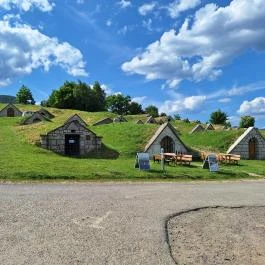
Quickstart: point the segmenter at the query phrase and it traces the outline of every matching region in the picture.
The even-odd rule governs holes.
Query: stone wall
[[[78,122],[74,121],[73,122],[66,124],[63,126],[53,131],[52,131],[46,135],[41,135],[41,145],[42,147],[53,151],[61,154],[65,154],[65,135],[80,135],[80,155],[84,155],[87,154],[93,150],[102,148],[101,147],[101,138],[96,136],[94,133],[87,129],[82,126]]]
[[[241,156],[241,158],[244,159],[249,159],[249,140],[253,138],[257,139],[256,140],[256,159],[260,160],[264,160],[265,158],[265,139],[258,133],[254,130],[253,130],[237,145],[232,149],[229,153],[242,155]]]
[[[22,116],[22,112],[18,110],[18,109],[11,106],[8,106],[6,107],[0,111],[0,117],[7,117],[7,111],[10,107],[11,108],[14,110],[14,116]]]
[[[46,120],[44,116],[37,112],[33,114],[29,117],[22,123],[25,125],[32,124],[40,121],[44,121]]]
[[[166,127],[163,131],[156,139],[153,143],[153,144],[145,151],[149,153],[149,154],[151,158],[153,154],[159,154],[161,151],[161,146],[160,144],[163,138],[167,136],[171,137],[173,139],[175,146],[175,153],[176,151],[179,152],[186,153],[188,152],[186,148],[176,136],[169,127]]]

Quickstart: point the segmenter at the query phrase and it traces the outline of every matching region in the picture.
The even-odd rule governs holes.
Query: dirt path
[[[168,233],[172,256],[178,265],[240,265],[265,265],[265,207],[253,207],[231,208],[219,207],[217,208],[206,208],[188,212],[178,215],[170,219],[168,223]]]

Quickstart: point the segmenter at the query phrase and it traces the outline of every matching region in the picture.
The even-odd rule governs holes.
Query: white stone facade
[[[173,126],[168,123],[161,126],[145,148],[145,152],[148,152],[151,158],[153,154],[159,154],[161,151],[161,142],[166,136],[171,137],[174,143],[174,148],[173,152],[175,152],[184,153],[184,154],[188,152],[187,148],[182,142],[178,136]]]
[[[249,154],[249,142],[251,139],[255,139],[256,144],[256,148],[255,159],[260,160],[264,160],[265,158],[265,140],[264,138],[255,127],[250,127],[242,134],[232,146],[228,149],[227,153],[236,154],[240,155],[242,159],[250,159]]]

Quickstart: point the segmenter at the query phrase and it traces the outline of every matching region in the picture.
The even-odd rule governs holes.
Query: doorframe
[[[249,139],[248,144],[248,155],[250,160],[254,160],[256,159],[257,151],[257,139],[255,137],[251,137],[253,138]],[[250,157],[250,144],[252,143],[254,147],[254,157]]]
[[[80,134],[65,134],[65,142],[64,151],[65,155],[76,156],[80,155]],[[71,137],[77,137],[78,139],[78,149],[76,154],[70,154],[67,152],[66,151],[67,143],[66,145],[67,141],[67,137],[71,138],[69,137],[73,136]]]

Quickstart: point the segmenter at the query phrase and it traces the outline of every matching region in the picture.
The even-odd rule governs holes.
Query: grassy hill
[[[134,169],[135,152],[141,151],[159,126],[150,124],[138,125],[134,122],[139,119],[146,120],[146,115],[127,116],[128,123],[112,124],[97,126],[90,126],[95,122],[105,117],[112,117],[116,116],[108,112],[96,113],[90,113],[72,110],[60,110],[51,108],[48,110],[56,116],[51,122],[43,122],[33,125],[19,126],[20,117],[12,118],[0,118],[0,153],[1,157],[0,170],[0,179],[52,179],[99,180],[122,179],[128,180],[143,179],[147,180],[198,179],[217,179],[240,178],[248,177],[248,173],[260,174],[265,176],[264,161],[241,161],[239,166],[222,166],[221,170],[218,174],[213,174],[201,168],[201,163],[194,162],[191,167],[179,166],[166,168],[166,172],[162,172],[159,164],[151,164],[152,171],[148,172],[144,172]],[[99,135],[103,137],[103,141],[104,147],[100,153],[81,158],[73,158],[62,156],[41,148],[35,144],[38,143],[40,134],[45,133],[63,124],[69,117],[75,113],[79,114],[88,124],[90,129]],[[187,145],[193,148],[209,151],[224,151],[242,131],[238,130],[228,131],[211,131],[190,135],[188,132],[193,128],[195,124],[190,124],[180,121],[176,121],[172,123],[180,133],[180,136]],[[17,105],[22,110],[38,110],[39,106],[31,106]]]

